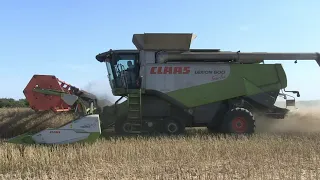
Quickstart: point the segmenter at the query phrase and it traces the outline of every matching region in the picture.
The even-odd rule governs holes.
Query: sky
[[[312,0],[283,0],[279,1],[273,0],[266,1],[248,0],[213,0],[209,1],[173,0],[152,1],[142,0],[122,0],[117,1],[99,0],[86,1],[82,0],[64,0],[46,1],[34,0],[24,1],[12,0],[8,1],[0,0],[0,70],[1,74],[0,79],[2,83],[0,90],[1,97],[24,98],[23,90],[34,74],[47,74],[54,75],[60,79],[81,88],[91,87],[112,97],[108,81],[106,66],[95,59],[96,54],[112,49],[134,49],[132,42],[133,33],[156,32],[195,33],[197,36],[190,48],[215,48],[228,51],[301,52],[320,52],[320,38],[319,11],[320,1]],[[300,100],[320,99],[318,91],[320,87],[320,82],[317,78],[320,74],[320,68],[315,61],[300,61],[296,64],[292,61],[282,62],[287,74],[288,82],[287,90],[299,90],[301,94]]]

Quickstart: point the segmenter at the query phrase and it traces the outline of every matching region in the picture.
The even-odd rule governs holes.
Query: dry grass
[[[243,137],[239,138],[214,136],[202,131],[195,131],[184,137],[167,137],[108,139],[101,139],[94,144],[57,146],[22,146],[10,144],[0,143],[0,179],[320,179],[320,156],[320,130],[315,129],[308,133],[308,128],[304,128],[304,132],[298,132],[298,126],[293,125],[283,126],[290,119],[271,125],[274,127],[278,127],[275,132],[269,131],[270,127],[264,128],[265,122],[258,122],[261,132],[251,137]],[[52,112],[44,114],[42,118],[36,116],[29,109],[19,110],[15,109],[5,113],[0,110],[0,117],[7,117],[0,120],[0,133],[15,134],[22,130],[30,128],[35,124],[51,117],[56,124],[71,118],[70,114],[54,116]],[[312,122],[314,127],[316,123],[316,115],[310,117],[300,113],[300,118],[304,118],[304,124]],[[299,123],[299,118],[295,118],[295,123]],[[7,125],[7,121],[11,121],[11,126]],[[12,126],[20,129],[14,131]],[[31,122],[32,117],[37,118]],[[42,129],[43,125],[36,128]],[[23,115],[19,115],[20,110]]]
[[[34,111],[28,108],[4,108],[0,110],[0,138],[9,138],[27,132],[39,131],[46,128],[51,127],[58,127],[74,118],[73,114],[69,113],[63,113],[43,112],[35,113]]]

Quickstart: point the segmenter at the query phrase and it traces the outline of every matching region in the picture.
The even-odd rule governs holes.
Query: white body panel
[[[77,120],[71,122],[60,128],[54,129],[47,129],[40,132],[32,136],[32,138],[36,143],[53,144],[60,144],[71,143],[79,141],[88,138],[88,136],[92,133],[101,133],[100,121],[99,120],[99,115],[95,114],[96,115],[89,115],[81,118]]]
[[[230,65],[226,64],[218,64],[214,63],[202,64],[191,64],[186,63],[182,64],[176,63],[178,64],[146,64],[145,73],[146,73],[145,80],[145,85],[146,89],[152,89],[160,91],[165,93],[185,88],[187,88],[204,84],[214,82],[225,80],[230,74]]]

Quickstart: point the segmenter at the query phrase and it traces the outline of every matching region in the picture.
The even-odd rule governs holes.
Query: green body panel
[[[29,133],[26,133],[15,137],[8,140],[7,141],[7,142],[17,144],[35,144],[35,142],[32,138],[31,136],[33,135]]]
[[[118,119],[122,119],[127,118],[129,109],[128,101],[126,99],[126,101],[119,103],[115,105],[107,106],[103,107],[103,111],[99,114],[99,117],[101,121],[102,129],[106,129],[107,128],[117,121]]]
[[[286,75],[283,68],[281,64],[230,64],[230,74],[228,78],[222,81],[215,82],[178,90],[167,93],[170,96],[174,98],[182,103],[188,107],[194,107],[215,102],[232,98],[242,96],[252,95],[257,94],[262,92],[273,91],[279,90],[287,86],[287,82]]]
[[[81,142],[92,143],[96,141],[100,136],[101,133],[97,132],[91,132],[87,139],[82,140],[77,142],[77,143]]]
[[[230,64],[230,74],[227,79],[220,81],[200,85],[169,92],[166,94],[189,108],[195,107],[241,96],[248,96],[270,91],[277,91],[287,86],[287,77],[281,64]],[[119,119],[127,118],[131,116],[130,111],[130,99],[116,105],[108,106],[104,107],[103,111],[100,115],[100,118],[104,127],[110,126]],[[124,89],[114,89],[113,92],[116,91],[124,95],[137,94],[140,90],[128,90]],[[143,94],[143,89],[141,93]]]

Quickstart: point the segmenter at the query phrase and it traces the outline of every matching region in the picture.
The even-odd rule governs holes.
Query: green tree
[[[26,99],[22,99],[16,100],[12,98],[0,98],[0,108],[7,108],[22,107],[28,107],[29,105],[28,101]]]

